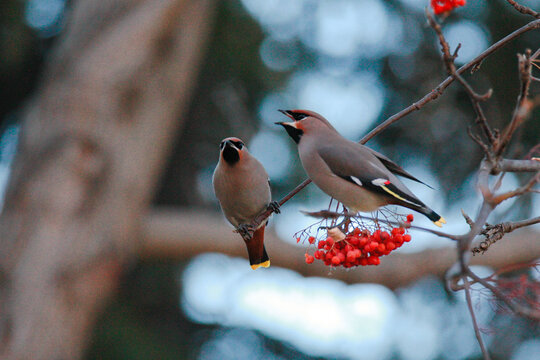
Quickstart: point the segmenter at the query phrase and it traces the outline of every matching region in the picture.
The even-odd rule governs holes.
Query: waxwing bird
[[[279,212],[277,203],[271,201],[271,193],[268,175],[260,162],[250,154],[242,140],[234,137],[230,137],[223,140],[220,145],[220,158],[213,175],[213,187],[223,212],[228,221],[240,232],[245,234],[250,228],[251,221],[264,210],[271,207],[275,212]],[[264,245],[264,234],[266,223],[262,223],[254,232],[251,239],[245,240],[248,252],[250,264],[253,269],[270,266],[270,261]]]
[[[314,183],[327,194],[344,204],[350,212],[371,212],[382,206],[391,204],[403,206],[423,214],[440,227],[446,221],[417,198],[396,176],[397,175],[422,183],[417,179],[385,156],[365,146],[342,137],[330,123],[322,116],[314,112],[306,110],[278,110],[291,119],[291,122],[281,122],[275,123],[283,126],[291,138],[297,143],[300,158],[305,171]]]

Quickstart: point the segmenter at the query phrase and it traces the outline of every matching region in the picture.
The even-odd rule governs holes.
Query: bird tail
[[[446,220],[441,216],[431,209],[426,206],[419,208],[417,211],[423,214],[427,217],[432,221],[433,221],[436,226],[441,227],[442,227],[442,224],[446,224]]]
[[[270,261],[265,248],[264,243],[264,236],[265,226],[262,226],[255,231],[252,238],[246,242],[250,264],[252,269],[254,270],[260,267],[264,267],[266,268],[270,266]]]

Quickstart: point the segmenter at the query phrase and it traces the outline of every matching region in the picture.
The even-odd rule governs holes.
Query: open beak
[[[285,128],[288,126],[297,129],[296,121],[289,110],[283,110],[279,109],[278,111],[282,113],[288,117],[292,120],[294,121],[290,122],[275,122],[275,124],[284,126]]]
[[[291,120],[295,121],[294,116],[293,118],[293,113],[289,110],[285,110],[279,109],[278,111],[282,113],[286,116],[290,118]]]
[[[302,129],[298,128],[298,122],[293,119],[291,112],[284,110],[278,110],[290,118],[294,121],[290,122],[275,122],[275,124],[283,126],[284,128],[287,132],[290,137],[298,144],[300,141],[300,139],[304,132]]]
[[[297,129],[297,127],[296,122],[292,121],[294,122],[275,122],[275,124],[280,125],[286,128],[289,127],[291,127]]]

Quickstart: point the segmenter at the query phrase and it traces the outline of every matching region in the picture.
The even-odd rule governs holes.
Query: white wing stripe
[[[361,186],[363,185],[361,181],[357,177],[351,176],[350,177],[357,185]]]

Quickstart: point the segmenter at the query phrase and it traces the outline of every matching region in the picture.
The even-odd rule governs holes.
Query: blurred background
[[[278,241],[289,242],[294,253],[287,254],[300,260],[289,268],[278,266],[252,272],[246,259],[215,252],[195,251],[184,257],[143,258],[126,271],[117,295],[106,308],[92,334],[85,359],[477,359],[481,357],[463,295],[447,291],[440,273],[412,276],[406,281],[356,282],[350,272],[366,272],[364,268],[345,270],[319,269],[319,276],[307,276],[303,260],[306,244],[297,244],[292,234],[315,222],[298,211],[326,208],[330,199],[311,184],[285,205],[271,221],[273,235],[267,245],[271,258],[280,258]],[[178,130],[152,204],[159,209],[181,208],[215,214],[220,226],[226,226],[210,184],[221,138],[239,136],[269,172],[275,200],[282,197],[305,178],[293,141],[273,123],[284,119],[277,109],[310,109],[325,115],[346,138],[357,140],[382,121],[425,95],[446,77],[440,58],[438,41],[426,23],[424,12],[428,0],[243,0],[215,1],[211,33],[182,129]],[[480,205],[474,178],[482,153],[465,131],[475,117],[466,93],[454,83],[442,96],[377,136],[367,145],[382,152],[437,190],[406,183],[419,197],[447,219],[446,232],[459,233],[467,230],[459,209],[474,215]],[[16,150],[20,124],[27,101],[38,94],[44,66],[69,21],[71,0],[3,0],[0,6],[0,114],[2,134],[0,140],[0,187],[5,189]],[[444,20],[443,31],[452,47],[462,44],[456,63],[463,65],[497,40],[530,21],[502,0],[471,0]],[[484,109],[492,127],[503,128],[511,116],[519,89],[516,54],[540,46],[540,32],[530,31],[489,58],[469,81],[480,93],[492,87],[495,93]],[[474,300],[479,322],[494,359],[537,359],[540,354],[539,324],[512,316],[481,290],[476,292]],[[412,267],[422,267],[435,248],[448,249],[453,243],[413,230],[412,241],[395,253],[418,260]],[[512,199],[497,208],[489,222],[516,220],[538,215],[540,195]],[[539,140],[540,126],[538,108],[520,129],[511,148],[511,158],[523,158]],[[501,188],[512,189],[524,181],[521,177],[508,174]],[[520,0],[522,4],[539,10],[539,0]],[[482,266],[477,273],[487,275],[494,269]],[[418,215],[416,225],[432,226]],[[532,84],[532,96],[539,94],[538,84]],[[382,263],[393,263],[394,255],[383,258]],[[538,238],[538,227],[526,235]],[[527,276],[540,278],[536,271],[528,271]]]

